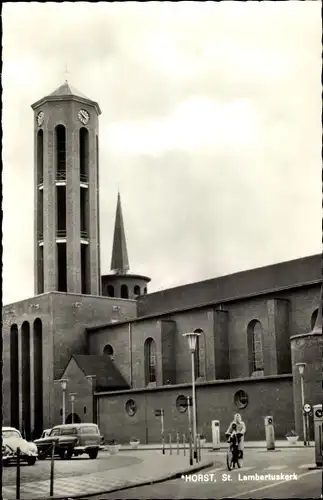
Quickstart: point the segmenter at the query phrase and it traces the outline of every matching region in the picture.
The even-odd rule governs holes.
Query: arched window
[[[108,285],[107,290],[109,298],[110,297],[114,297],[115,295],[114,286],[112,285]]]
[[[56,176],[57,180],[62,180],[66,179],[66,128],[62,125],[58,125],[56,128]]]
[[[34,368],[33,372],[34,382],[34,413],[35,417],[34,424],[34,431],[39,438],[43,430],[43,351],[42,353],[43,345],[43,331],[42,322],[40,318],[36,318],[33,325],[33,348],[34,354],[33,358]]]
[[[42,185],[43,181],[43,167],[44,161],[43,134],[43,130],[39,130],[39,131],[37,135],[37,183]]]
[[[155,342],[152,338],[148,338],[145,342],[144,348],[145,366],[145,374],[146,386],[150,383],[156,382],[156,346]]]
[[[247,328],[248,343],[249,357],[249,366],[250,376],[256,372],[263,372],[264,368],[263,349],[262,326],[260,322],[256,320],[252,320],[249,324]]]
[[[114,351],[111,345],[109,344],[108,344],[104,347],[103,352],[103,354],[107,356],[111,359],[113,359],[114,353]]]
[[[311,330],[313,330],[315,326],[316,321],[318,314],[318,309],[315,309],[311,317]]]
[[[127,285],[122,285],[121,288],[121,298],[127,299],[129,298],[129,294]]]
[[[137,284],[134,288],[134,295],[136,296],[140,295],[140,288]]]
[[[18,328],[17,324],[12,324],[10,330],[10,388],[11,410],[11,426],[19,429],[19,359],[18,336]]]
[[[83,127],[82,127],[79,132],[80,156],[79,154],[80,164],[80,181],[83,182],[88,182],[88,171],[89,149],[89,134],[87,129]]]
[[[147,294],[147,287],[145,287],[144,290],[144,294]]]
[[[204,331],[199,328],[194,330],[194,333],[198,333],[201,335],[197,336],[196,344],[196,348],[194,354],[195,378],[199,378],[201,376],[200,363],[200,344],[201,336],[203,332]]]

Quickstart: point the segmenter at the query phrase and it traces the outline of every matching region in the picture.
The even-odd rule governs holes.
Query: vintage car
[[[102,438],[98,427],[96,424],[88,423],[80,423],[76,424],[64,424],[53,427],[47,437],[41,438],[35,441],[38,451],[38,457],[41,461],[52,454],[54,442],[55,443],[54,454],[59,456],[62,460],[63,458],[71,459],[73,455],[76,456],[84,454],[88,454],[91,459],[96,459],[99,451],[101,448]]]
[[[22,438],[20,431],[12,427],[2,427],[2,458],[3,464],[7,464],[10,462],[17,460],[17,449],[20,448],[20,460],[28,463],[28,465],[35,465],[38,453],[37,452],[37,447],[33,442],[28,442]]]

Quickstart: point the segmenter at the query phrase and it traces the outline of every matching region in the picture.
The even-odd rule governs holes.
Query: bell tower
[[[34,159],[35,217],[34,238],[35,294],[56,291],[71,293],[101,295],[100,260],[99,210],[99,143],[98,139],[100,107],[96,102],[88,98],[72,87],[66,81],[58,89],[33,104],[34,118]]]

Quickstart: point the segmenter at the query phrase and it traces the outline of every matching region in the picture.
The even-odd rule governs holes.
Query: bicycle
[[[229,447],[227,451],[226,462],[227,460],[227,467],[230,472],[237,464],[237,468],[241,468],[242,464],[242,454],[240,450],[239,449],[239,439],[242,435],[234,431],[229,435],[228,439]]]

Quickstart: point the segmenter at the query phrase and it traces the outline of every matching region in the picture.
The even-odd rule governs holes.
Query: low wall
[[[295,427],[294,421],[292,375],[281,376],[264,377],[257,379],[247,379],[210,382],[196,385],[197,412],[198,432],[204,432],[208,441],[211,441],[211,420],[219,420],[221,439],[224,440],[224,434],[235,413],[240,413],[247,426],[246,440],[265,440],[264,417],[270,415],[274,418],[276,439],[282,439],[287,432]],[[131,437],[138,437],[142,444],[150,444],[160,442],[160,418],[156,417],[154,413],[156,409],[164,408],[164,419],[165,435],[172,433],[174,440],[177,432],[187,434],[188,426],[188,418],[187,411],[181,412],[176,404],[178,396],[191,396],[192,392],[190,384],[181,385],[133,391],[122,391],[115,393],[105,393],[97,394],[100,431],[108,439],[116,439],[121,443],[128,443]],[[240,408],[235,399],[237,391],[244,391],[248,399],[248,403],[244,408]],[[132,417],[126,412],[126,404],[130,399],[134,400],[137,410]]]

